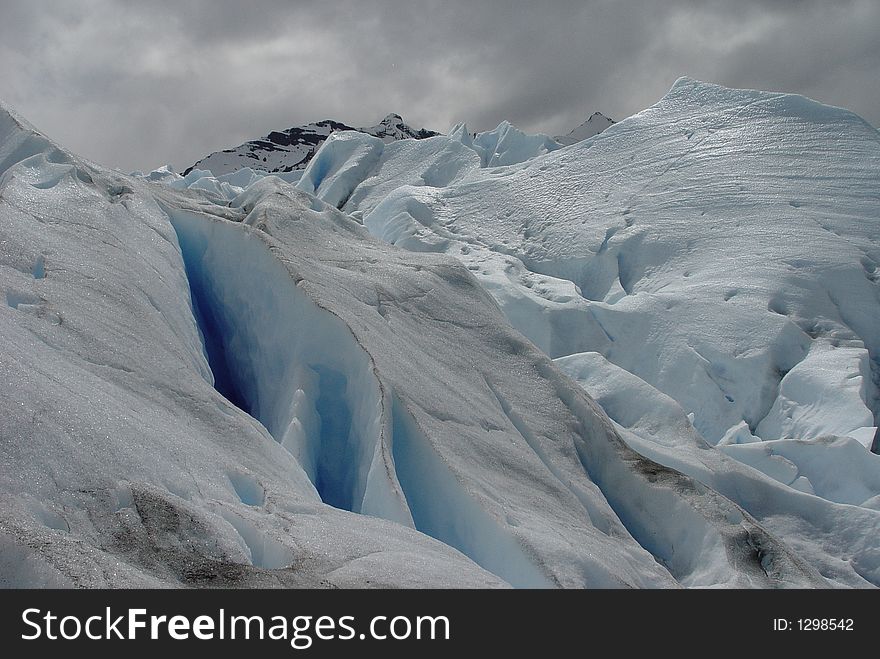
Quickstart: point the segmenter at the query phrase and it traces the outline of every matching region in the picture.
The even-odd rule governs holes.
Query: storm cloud
[[[444,131],[454,122],[465,120],[473,130],[486,130],[506,118],[525,130],[556,134],[567,132],[597,110],[619,120],[656,102],[681,74],[729,86],[796,92],[856,111],[875,126],[880,125],[880,2],[865,0],[832,3],[809,0],[749,0],[738,2],[682,0],[498,1],[414,0],[399,2],[375,0],[319,1],[161,0],[152,2],[1,0],[0,5],[0,98],[61,144],[86,157],[122,169],[148,169],[169,161],[181,169],[205,154],[283,128],[329,117],[354,125],[371,125],[390,112],[399,112],[411,125]]]

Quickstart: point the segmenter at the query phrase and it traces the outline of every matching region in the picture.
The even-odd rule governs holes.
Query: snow
[[[15,585],[156,586],[160,585],[474,587],[862,587],[880,584],[880,458],[867,450],[876,434],[878,329],[876,209],[880,135],[854,114],[794,96],[723,88],[682,78],[657,105],[569,147],[508,125],[474,136],[461,124],[447,135],[408,139],[399,115],[389,115],[372,135],[323,126],[322,145],[303,171],[281,177],[256,169],[120,174],[80,160],[4,109],[0,111],[0,266],[3,393],[0,397],[0,582]],[[293,128],[272,144],[294,140]]]

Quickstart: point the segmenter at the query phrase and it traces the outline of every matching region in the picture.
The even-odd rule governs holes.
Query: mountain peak
[[[283,173],[304,170],[325,140],[333,133],[339,131],[356,131],[378,137],[386,143],[404,139],[423,139],[440,134],[423,128],[417,129],[408,126],[398,113],[389,113],[376,125],[358,128],[334,120],[328,119],[292,127],[282,131],[273,131],[264,137],[246,142],[236,147],[212,153],[185,170],[184,175],[194,169],[210,170],[216,177],[245,167],[275,173]]]
[[[380,123],[370,127],[355,129],[362,132],[381,138],[385,143],[404,139],[423,139],[439,135],[439,133],[422,128],[417,130],[405,123],[401,115],[392,112],[382,119]]]
[[[553,138],[562,145],[569,145],[587,139],[601,133],[616,122],[600,112],[596,111],[589,116],[588,119],[581,124],[566,135],[557,136]]]

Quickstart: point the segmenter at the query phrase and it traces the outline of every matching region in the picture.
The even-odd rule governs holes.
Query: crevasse
[[[440,458],[399,400],[385,393],[372,369],[371,359],[339,317],[322,308],[296,286],[284,264],[273,253],[262,234],[248,227],[184,209],[166,209],[177,235],[189,282],[193,308],[216,389],[229,401],[261,422],[276,441],[297,458],[324,503],[350,511],[384,518],[413,527],[457,549],[488,570],[519,587],[548,587],[554,585],[523,552],[520,544],[472,500]]]

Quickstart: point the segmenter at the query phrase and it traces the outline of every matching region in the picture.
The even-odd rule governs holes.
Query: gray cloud
[[[475,130],[489,129],[505,118],[528,131],[566,132],[596,110],[621,119],[656,102],[680,74],[728,85],[796,92],[856,111],[876,126],[880,124],[880,39],[880,3],[868,0],[829,3],[816,0],[749,0],[742,2],[679,0],[564,0],[547,2],[430,0],[254,1],[209,0],[132,2],[87,0],[71,3],[46,0],[3,0],[0,6],[0,98],[68,148],[100,162],[125,169],[146,169],[169,161],[182,168],[207,153],[285,127],[329,117],[357,125],[372,124],[390,111],[399,112],[412,124],[443,130],[463,119]]]

